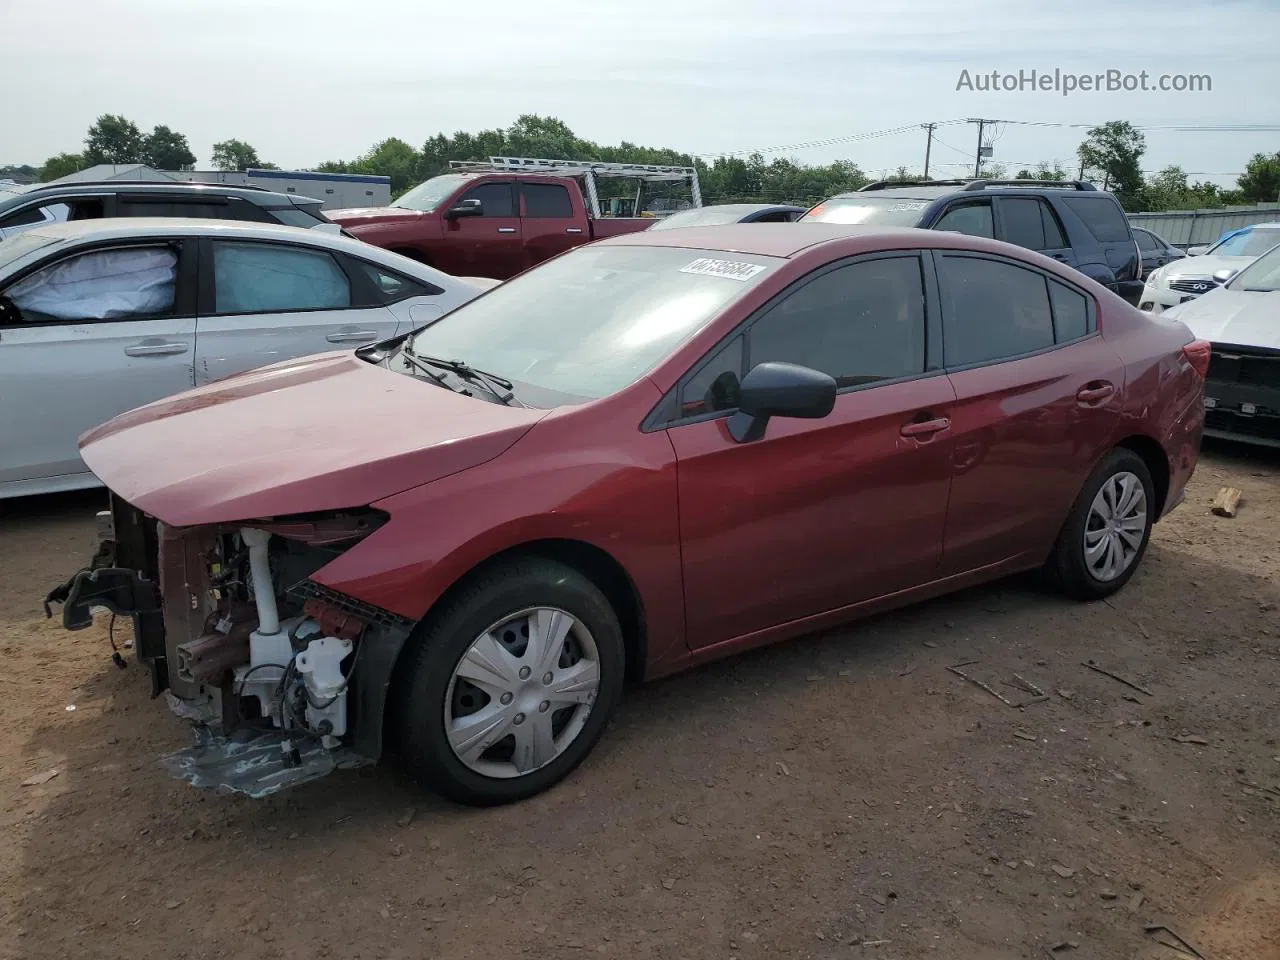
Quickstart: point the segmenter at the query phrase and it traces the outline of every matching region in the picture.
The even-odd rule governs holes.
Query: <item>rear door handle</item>
[[[583,233],[582,228],[572,227],[566,229],[566,233],[573,234],[579,234]]]
[[[900,435],[907,438],[916,438],[925,439],[950,428],[950,422],[948,418],[936,418],[931,420],[910,422],[901,426]]]
[[[145,341],[124,348],[124,352],[127,356],[136,357],[176,355],[188,352],[188,346],[185,342],[163,341]]]
[[[377,331],[371,330],[345,330],[330,334],[326,337],[327,341],[333,343],[356,342],[370,342],[377,339]]]
[[[1107,400],[1116,392],[1112,384],[1104,382],[1095,382],[1080,389],[1076,395],[1077,400],[1081,405],[1090,406],[1098,405]]]
[[[512,227],[501,227],[497,228],[497,233],[510,234],[516,232],[516,228]]]

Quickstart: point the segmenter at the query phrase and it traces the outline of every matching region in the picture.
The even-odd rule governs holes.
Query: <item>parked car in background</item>
[[[359,239],[429,264],[449,273],[506,279],[571,248],[601,238],[645,230],[655,222],[651,217],[615,218],[602,217],[596,182],[598,178],[622,178],[647,183],[687,185],[696,207],[701,205],[696,169],[680,167],[540,160],[523,158],[493,158],[489,163],[454,163],[454,172],[430,179],[394,200],[390,207],[329,211],[329,217]]]
[[[1148,277],[1156,270],[1176,260],[1183,259],[1187,255],[1181,250],[1168,243],[1164,238],[1150,230],[1135,226],[1131,227],[1142,256],[1143,275]]]
[[[529,797],[562,779],[591,751],[618,703],[625,678],[648,678],[1011,573],[1040,567],[1071,596],[1093,601],[1118,591],[1140,565],[1153,524],[1177,504],[1198,459],[1208,347],[1181,326],[1144,315],[1075,270],[1023,248],[951,232],[863,228],[808,222],[645,231],[585,246],[521,275],[412,335],[240,375],[121,416],[83,437],[82,456],[111,489],[117,539],[57,593],[68,627],[84,626],[95,603],[137,618],[137,652],[185,715],[214,725],[215,737],[165,762],[192,782],[257,794],[381,756],[385,731],[422,784],[467,803],[493,804]]]
[[[289,194],[275,193],[254,187],[173,182],[169,183],[111,180],[107,181],[40,185],[12,197],[0,193],[0,239],[13,236],[30,229],[59,222],[125,217],[180,217],[244,221],[340,231],[321,211],[322,201]]]
[[[883,181],[829,199],[809,210],[801,221],[912,227],[950,231],[1006,241],[1041,253],[1069,265],[1135,305],[1142,290],[1142,263],[1136,239],[1116,197],[1084,181],[974,180],[948,180],[915,182]]]
[[[174,219],[119,218],[40,226],[0,244],[0,446],[0,498],[97,486],[98,481],[78,457],[77,438],[86,430],[118,413],[251,368],[313,353],[380,340],[425,324],[496,284],[490,280],[462,280],[340,235],[277,225]]]
[[[1207,435],[1280,448],[1280,246],[1276,246],[1239,271],[1233,278],[1201,297],[1168,309],[1163,315],[1188,327],[1197,337],[1211,342],[1212,354],[1208,370],[1205,397]]]
[[[649,230],[666,230],[697,226],[738,223],[793,222],[805,213],[805,208],[793,205],[742,203],[711,205],[672,214],[651,224]]]
[[[1254,225],[1226,235],[1202,254],[1194,255],[1172,262],[1148,277],[1140,302],[1140,308],[1158,314],[1174,306],[1193,300],[1225,283],[1254,260],[1280,243],[1280,222]]]

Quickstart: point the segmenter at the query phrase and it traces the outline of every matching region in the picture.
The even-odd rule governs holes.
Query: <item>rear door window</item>
[[[1062,283],[1049,279],[1049,291],[1053,317],[1054,331],[1056,342],[1062,343],[1081,338],[1092,332],[1092,313],[1086,296]]]
[[[528,218],[555,218],[566,219],[574,216],[569,193],[564,186],[553,184],[526,183],[519,186],[524,202],[524,216]]]
[[[170,197],[136,197],[120,196],[117,201],[117,215],[124,217],[172,217],[214,219],[227,219],[230,215],[230,208],[224,200],[219,202],[177,199]]]
[[[1108,196],[1065,196],[1060,200],[1082,220],[1093,236],[1100,242],[1117,242],[1131,240],[1131,234],[1127,219],[1117,202]]]
[[[350,281],[332,255],[326,252],[287,245],[252,242],[214,241],[213,248],[215,299],[214,309],[217,314],[271,313],[344,309],[351,306]]]
[[[1133,233],[1143,254],[1153,256],[1161,253],[1161,248],[1153,236],[1145,230],[1135,229]]]
[[[1043,217],[1040,207],[1040,200],[1033,198],[1005,198],[998,201],[1000,210],[1003,240],[1036,251],[1046,249]]]
[[[994,238],[992,208],[989,200],[984,202],[959,204],[949,207],[934,225],[933,230],[958,232],[966,235],[990,238]]]
[[[1042,274],[1007,261],[983,257],[944,255],[939,258],[939,278],[944,306],[944,358],[948,368],[1000,361],[1052,347],[1055,342],[1054,325],[1046,278]]]

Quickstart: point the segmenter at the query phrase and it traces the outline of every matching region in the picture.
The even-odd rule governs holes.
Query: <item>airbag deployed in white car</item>
[[[155,314],[167,311],[174,302],[178,253],[168,248],[147,247],[143,248],[106,250],[77,256],[38,271],[9,288],[7,296],[23,313],[29,312],[69,321]]]

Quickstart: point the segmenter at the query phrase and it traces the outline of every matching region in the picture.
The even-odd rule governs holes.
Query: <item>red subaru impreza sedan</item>
[[[364,348],[269,366],[124,414],[82,438],[82,457],[112,492],[113,533],[90,565],[53,594],[70,629],[88,625],[93,605],[134,618],[137,653],[175,709],[197,725],[197,745],[164,761],[189,781],[259,796],[338,767],[374,761],[392,746],[422,783],[464,803],[492,804],[525,798],[563,779],[596,744],[629,679],[644,679],[1019,571],[1040,568],[1064,591],[1086,601],[1120,590],[1141,562],[1153,524],[1177,504],[1197,461],[1209,349],[1180,324],[1144,315],[1084,276],[1027,249],[951,233],[769,223],[640,233],[576,249],[505,284],[410,335]]]

